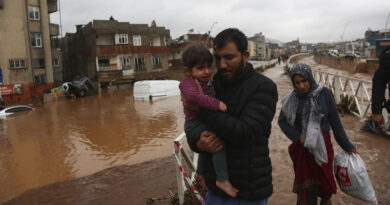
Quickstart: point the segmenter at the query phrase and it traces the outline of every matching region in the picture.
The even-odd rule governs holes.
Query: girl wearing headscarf
[[[282,101],[282,107],[278,121],[279,125],[284,133],[293,143],[289,146],[288,150],[294,166],[295,178],[292,192],[297,193],[297,205],[316,205],[319,196],[321,199],[321,205],[331,204],[331,195],[336,192],[336,185],[333,172],[334,153],[329,132],[331,127],[337,142],[343,150],[349,153],[357,152],[355,146],[351,144],[345,132],[340,120],[334,100],[331,93],[328,88],[318,85],[314,80],[311,69],[308,65],[302,64],[297,64],[290,70],[290,76],[294,89]]]

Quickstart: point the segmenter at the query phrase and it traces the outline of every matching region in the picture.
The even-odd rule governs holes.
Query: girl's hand
[[[227,107],[226,104],[221,101],[220,100],[219,106],[219,110],[224,111],[222,112],[226,112],[227,111]]]
[[[301,134],[300,138],[300,142],[303,146],[305,142],[305,136],[302,134]]]

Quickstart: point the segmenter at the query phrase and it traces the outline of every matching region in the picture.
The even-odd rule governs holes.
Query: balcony
[[[47,0],[48,10],[49,15],[51,13],[57,12],[58,8],[57,7],[57,0]]]
[[[101,71],[113,71],[118,70],[117,64],[113,64],[109,65],[105,64],[99,64],[98,67],[98,69],[96,70]]]
[[[58,24],[54,24],[50,23],[49,29],[50,33],[50,36],[58,36],[59,34],[59,26]]]
[[[165,46],[158,47],[142,46],[121,45],[105,45],[103,46],[98,46],[97,53],[99,56],[110,55],[126,54],[135,53],[150,53],[155,54],[153,53],[163,54],[161,53],[169,54],[170,52],[170,48]]]

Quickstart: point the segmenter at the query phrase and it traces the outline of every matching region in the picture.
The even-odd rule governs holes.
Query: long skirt
[[[328,132],[324,132],[323,135],[327,151],[328,163],[320,165],[316,164],[314,157],[301,143],[291,144],[289,147],[289,153],[294,165],[295,179],[294,181],[293,192],[297,194],[297,205],[303,205],[310,204],[309,199],[314,193],[315,197],[315,200],[317,200],[317,196],[322,198],[321,204],[331,204],[330,199],[332,193],[336,193],[337,188],[334,177],[333,171],[334,151],[331,143],[330,136]]]

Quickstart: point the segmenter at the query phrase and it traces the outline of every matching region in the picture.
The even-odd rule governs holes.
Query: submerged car
[[[62,85],[62,86],[65,91],[69,96],[82,97],[86,96],[93,95],[97,94],[97,89],[93,82],[86,76],[78,76],[71,81],[73,82],[67,82]]]
[[[22,105],[18,106],[13,106],[0,110],[0,116],[5,116],[19,112],[30,111],[34,110],[34,108],[28,106]]]
[[[360,58],[359,54],[357,52],[351,51],[346,51],[344,57],[349,58]]]

